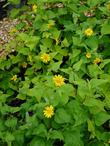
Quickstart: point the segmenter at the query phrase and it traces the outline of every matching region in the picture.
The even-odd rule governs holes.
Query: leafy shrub
[[[16,27],[16,38],[7,44],[6,51],[8,51],[8,55],[0,57],[0,77],[1,81],[0,88],[0,146],[60,146],[109,146],[110,142],[110,64],[110,2],[107,0],[87,0],[82,1],[78,0],[28,0],[27,4],[20,9],[13,9],[9,16],[13,18],[17,17],[21,21]],[[14,0],[10,2],[15,2]]]

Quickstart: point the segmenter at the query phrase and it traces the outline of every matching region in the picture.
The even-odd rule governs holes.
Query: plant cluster
[[[28,0],[27,4],[18,9],[13,8],[10,13],[10,17],[19,19],[20,23],[10,31],[11,35],[15,35],[15,39],[8,43],[6,47],[7,55],[2,55],[0,59],[0,146],[110,146],[110,2],[107,0]],[[19,0],[8,0],[12,3],[17,4]]]

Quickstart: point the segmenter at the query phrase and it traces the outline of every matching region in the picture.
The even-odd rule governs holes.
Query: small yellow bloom
[[[35,14],[37,11],[37,7],[38,9],[37,5],[34,4],[32,7],[32,10]]]
[[[41,55],[40,59],[41,57],[41,59],[44,63],[48,63],[50,61],[50,57],[49,54],[43,53],[45,54]]]
[[[91,54],[90,53],[86,53],[86,58],[89,58],[87,59],[91,58]]]
[[[110,138],[108,141],[109,145],[110,143]]]
[[[110,9],[110,4],[109,2],[106,6],[109,11]]]
[[[94,64],[99,64],[101,61],[101,59],[97,57],[94,61]]]
[[[23,62],[22,65],[23,68],[26,68],[27,67],[27,63],[25,62]]]
[[[53,78],[55,85],[59,87],[65,84],[64,79],[61,75],[55,75]]]
[[[10,31],[10,33],[16,33],[17,31],[17,29],[16,28],[12,28]]]
[[[90,28],[89,28],[84,31],[86,32],[84,32],[86,36],[90,36],[93,35],[93,30]]]
[[[17,75],[14,75],[11,79],[11,80],[16,81],[17,79]]]
[[[55,21],[52,20],[51,19],[47,25],[48,29],[52,28],[55,24]]]
[[[47,118],[51,118],[54,114],[54,108],[51,104],[50,106],[46,106],[43,112],[45,117]]]

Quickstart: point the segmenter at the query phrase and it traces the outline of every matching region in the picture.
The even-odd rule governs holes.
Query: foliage
[[[28,0],[27,5],[21,7],[21,9],[13,9],[10,14],[10,17],[19,19],[20,23],[16,27],[17,32],[14,40],[7,44],[6,50],[9,55],[0,57],[0,79],[1,80],[0,89],[0,146],[54,146],[58,141],[59,146],[62,142],[62,146],[109,146],[110,140],[110,2],[107,0],[86,0],[82,1],[78,0]],[[8,0],[12,3],[18,3],[18,0]]]

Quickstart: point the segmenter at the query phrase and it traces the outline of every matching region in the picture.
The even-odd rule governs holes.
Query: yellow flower
[[[47,118],[51,118],[54,114],[54,108],[51,104],[50,106],[46,106],[43,112],[45,117]]]
[[[23,62],[22,65],[23,68],[26,68],[27,67],[27,63],[25,62]]]
[[[110,4],[109,2],[106,6],[109,11],[110,9]]]
[[[32,10],[35,14],[37,11],[37,7],[38,9],[37,5],[34,4],[32,7]]]
[[[50,57],[49,54],[43,53],[45,54],[41,55],[40,59],[41,57],[41,59],[44,63],[48,63],[50,61]]]
[[[17,31],[17,29],[16,28],[12,28],[10,31],[10,33],[16,33]]]
[[[87,59],[91,58],[91,54],[90,53],[86,53],[86,58],[89,58]]]
[[[94,64],[97,64],[101,62],[101,60],[98,56],[94,61]]]
[[[14,75],[11,79],[11,80],[16,81],[17,79],[17,75]]]
[[[51,19],[47,25],[48,29],[49,29],[55,25],[55,21],[52,20]]]
[[[84,32],[86,36],[90,36],[93,35],[93,30],[90,28],[89,28],[84,31],[86,32]]]
[[[65,84],[64,79],[61,75],[55,75],[53,78],[55,85],[59,87]]]

